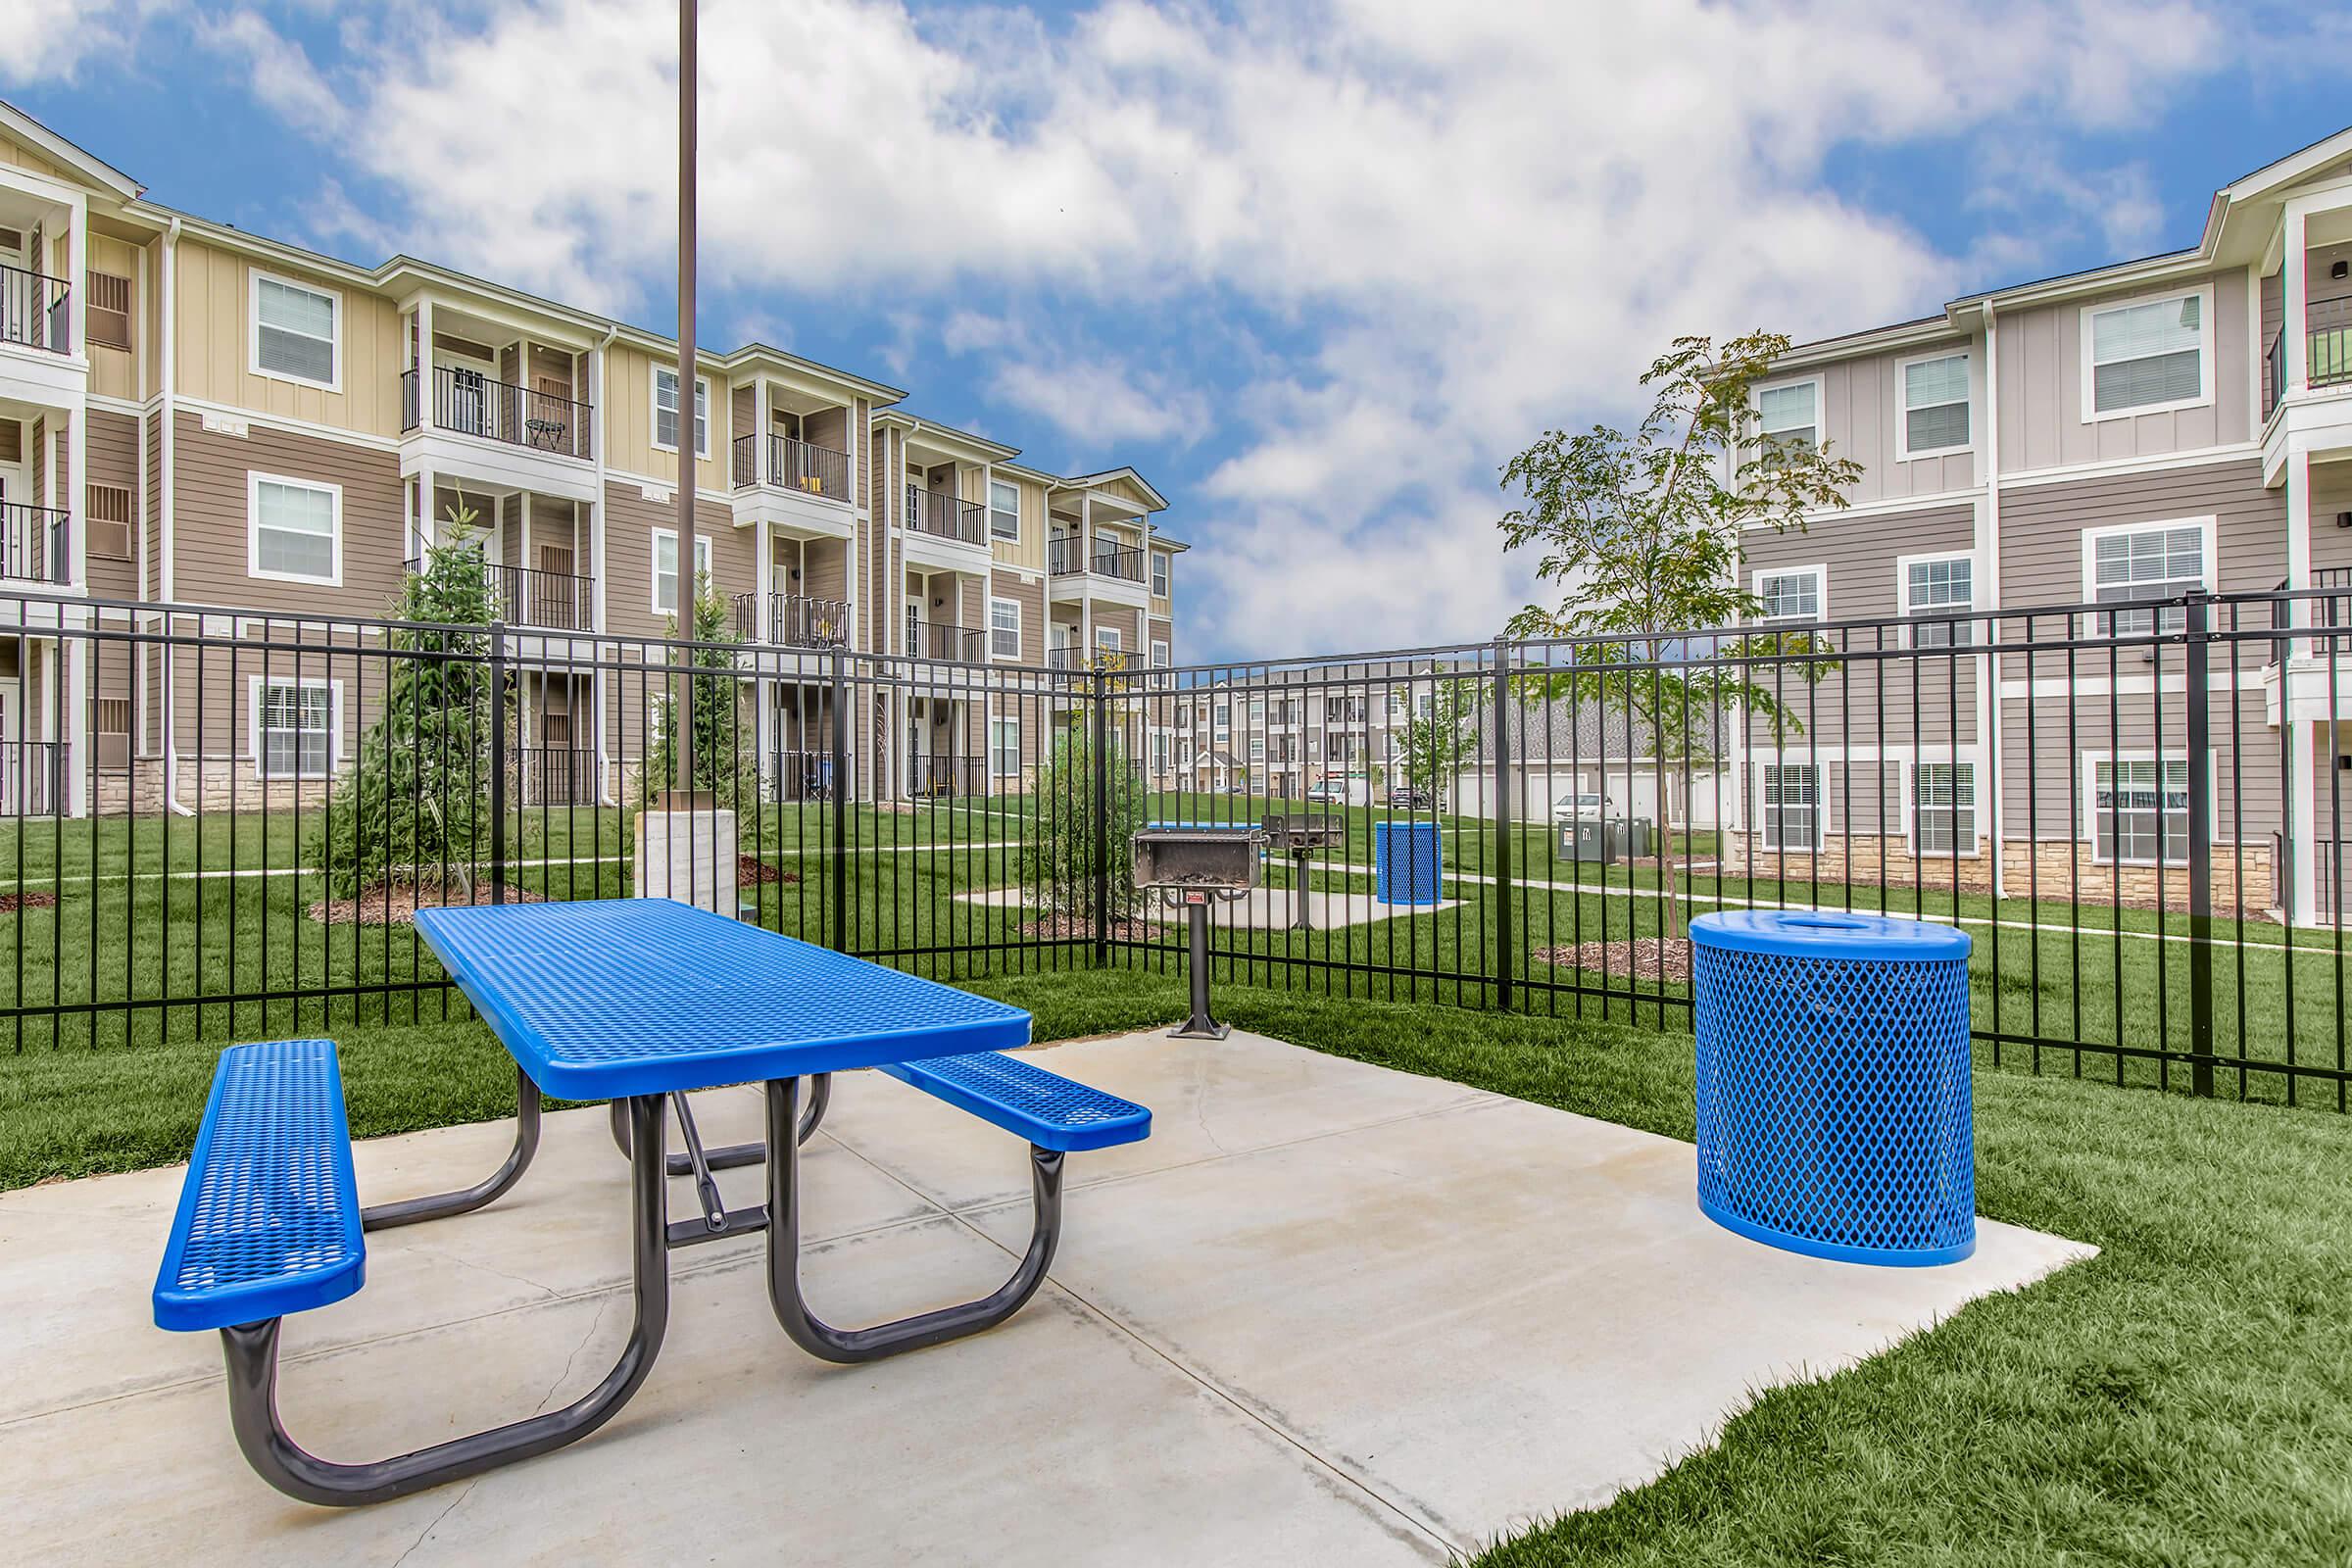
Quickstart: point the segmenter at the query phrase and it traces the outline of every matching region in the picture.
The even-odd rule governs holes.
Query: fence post
[[[506,626],[502,618],[490,624],[489,695],[492,722],[490,776],[492,904],[501,906],[506,902],[507,821],[506,772],[508,756],[505,724],[507,673]]]
[[[829,726],[831,756],[830,799],[831,807],[830,861],[833,949],[843,952],[850,951],[848,928],[847,835],[850,789],[847,737],[850,720],[847,705],[846,649],[838,643],[830,651],[831,706],[832,722]]]
[[[2192,1094],[2209,1098],[2214,1092],[2214,1030],[2211,942],[2212,926],[2212,825],[2214,813],[2206,764],[2210,749],[2209,637],[2210,595],[2200,587],[2185,595],[2185,630],[2187,850],[2189,873],[2189,980],[2192,1056]]]
[[[1098,658],[1092,676],[1092,783],[1094,829],[1094,927],[1095,964],[1099,967],[1107,962],[1109,876],[1108,865],[1109,838],[1107,676]]]
[[[1512,835],[1511,789],[1516,781],[1509,766],[1509,682],[1510,645],[1506,637],[1494,639],[1495,699],[1494,739],[1497,921],[1497,1005],[1507,1011],[1513,1004],[1516,931],[1512,906]]]

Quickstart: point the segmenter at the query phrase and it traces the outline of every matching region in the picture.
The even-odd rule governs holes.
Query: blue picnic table
[[[670,1250],[763,1231],[772,1309],[799,1347],[831,1362],[864,1362],[977,1333],[1006,1320],[1039,1289],[1058,1242],[1063,1156],[1147,1137],[1150,1111],[1002,1052],[1028,1043],[1030,1016],[1002,1004],[669,900],[638,899],[419,909],[416,930],[517,1064],[516,1139],[500,1169],[464,1191],[360,1208],[333,1043],[280,1040],[224,1051],[154,1294],[161,1327],[221,1332],[233,1432],[253,1468],[285,1494],[321,1505],[381,1501],[550,1450],[588,1436],[623,1406],[649,1373],[666,1331]],[[461,1215],[494,1201],[523,1175],[539,1143],[542,1095],[612,1102],[615,1138],[628,1154],[635,1321],[618,1360],[598,1386],[567,1406],[392,1458],[356,1463],[321,1460],[296,1446],[279,1425],[274,1392],[282,1316],[345,1298],[365,1282],[365,1232]],[[838,1329],[815,1316],[800,1293],[799,1145],[815,1127],[830,1073],[873,1066],[1031,1142],[1033,1237],[1015,1271],[990,1296],[864,1329]],[[735,1151],[705,1151],[685,1097],[691,1091],[749,1082],[764,1084],[764,1140]],[[719,1161],[766,1164],[764,1202],[728,1209],[710,1173]],[[666,1175],[692,1175],[702,1214],[670,1220]],[[685,1153],[666,1154],[669,1114],[678,1116]],[[820,1086],[804,1116],[801,1080]]]

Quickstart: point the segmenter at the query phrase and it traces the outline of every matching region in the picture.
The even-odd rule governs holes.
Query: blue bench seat
[[[1028,1141],[1037,1148],[1061,1153],[1097,1150],[1143,1140],[1150,1134],[1151,1112],[1146,1107],[1062,1077],[1026,1060],[998,1052],[980,1053],[885,1064],[879,1069]]]
[[[230,1047],[220,1060],[154,1291],[154,1321],[168,1331],[199,1331],[259,1322],[343,1300],[361,1289],[365,1279],[365,1244],[336,1050],[329,1040],[291,1040]]]

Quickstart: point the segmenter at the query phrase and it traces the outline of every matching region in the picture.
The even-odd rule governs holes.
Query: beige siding
[[[142,486],[139,452],[139,426],[136,417],[107,410],[91,409],[87,415],[88,426],[85,442],[89,483],[122,486],[130,491],[136,509]],[[136,598],[139,591],[137,572],[141,527],[135,509],[128,537],[128,560],[109,560],[90,554],[87,566],[90,591],[99,598]]]
[[[176,391],[203,400],[387,438],[400,433],[401,323],[391,301],[296,269],[262,265],[247,258],[183,236],[176,251]],[[256,270],[340,295],[340,389],[335,391],[251,373],[250,298]]]
[[[676,514],[672,504],[646,501],[637,485],[616,480],[607,485],[604,520],[607,630],[622,636],[664,636],[669,616],[652,610],[652,542],[655,529],[674,530]],[[703,500],[696,507],[696,530],[712,540],[712,578],[725,593],[749,591],[752,586],[752,530],[735,528],[729,508]]]
[[[176,593],[179,600],[278,612],[364,616],[381,615],[399,593],[402,581],[404,521],[397,457],[391,452],[254,424],[246,438],[206,432],[197,414],[181,413],[176,420],[173,475]],[[258,579],[248,574],[248,473],[257,470],[342,486],[342,570],[340,587]]]
[[[1021,608],[1021,651],[1018,662],[1030,666],[1043,665],[1046,657],[1047,612],[1045,589],[1042,580],[1026,581],[1006,571],[993,574],[990,590],[992,597],[1016,602]]]
[[[2082,565],[2082,533],[2087,528],[2213,515],[2216,519],[2218,589],[2224,592],[2270,590],[2285,573],[2284,491],[2263,489],[2258,459],[2153,472],[2005,489],[2001,497],[2002,594],[2005,607],[2079,603],[2086,599]]]
[[[639,349],[616,343],[606,352],[605,406],[598,416],[605,420],[608,466],[673,484],[679,471],[676,452],[657,449],[653,443],[653,373],[658,359]],[[725,378],[704,372],[710,385],[709,416],[711,456],[695,464],[699,488],[723,491],[732,484],[726,464],[730,435],[730,387]],[[674,353],[660,362],[674,366]],[[682,421],[681,436],[688,434]]]
[[[134,349],[128,351],[93,344],[87,346],[87,357],[90,363],[89,390],[97,395],[130,401],[139,397],[143,377],[136,346],[144,340],[139,314],[140,247],[112,236],[95,233],[91,234],[89,268],[132,280],[132,337]]]
[[[2211,287],[2210,319],[2216,353],[2209,373],[2214,398],[2206,406],[2086,422],[2082,416],[2082,324],[2085,306],[2106,306],[2176,291],[2130,290],[2090,302],[2073,301],[2017,311],[1999,317],[2000,454],[2004,472],[2164,455],[2250,439],[2255,419],[2248,399],[2250,354],[2257,352],[2248,342],[2248,277],[2242,270],[2215,273],[2191,286]]]
[[[992,536],[992,556],[998,564],[1015,566],[1034,572],[1042,572],[1046,567],[1047,497],[1044,485],[1025,479],[1009,480],[1019,492],[1020,537],[1016,543]]]
[[[1861,462],[1865,474],[1848,496],[1858,504],[1964,490],[1978,483],[1977,461],[1972,451],[1907,460],[1899,459],[1901,367],[1911,361],[1961,352],[1969,357],[1972,447],[1978,444],[1977,423],[1984,408],[1983,356],[1978,346],[1959,339],[1939,348],[1868,356],[1828,366],[1813,373],[1820,378],[1822,432],[1834,455]]]

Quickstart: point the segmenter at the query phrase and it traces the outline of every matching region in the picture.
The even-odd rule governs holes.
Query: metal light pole
[[[699,586],[696,570],[695,492],[696,488],[696,272],[698,97],[698,0],[679,0],[678,165],[678,341],[677,381],[679,406],[678,483],[675,494],[678,543],[677,568],[679,622],[684,639],[694,639]],[[690,674],[679,679],[675,789],[690,792],[694,781],[694,691]]]

